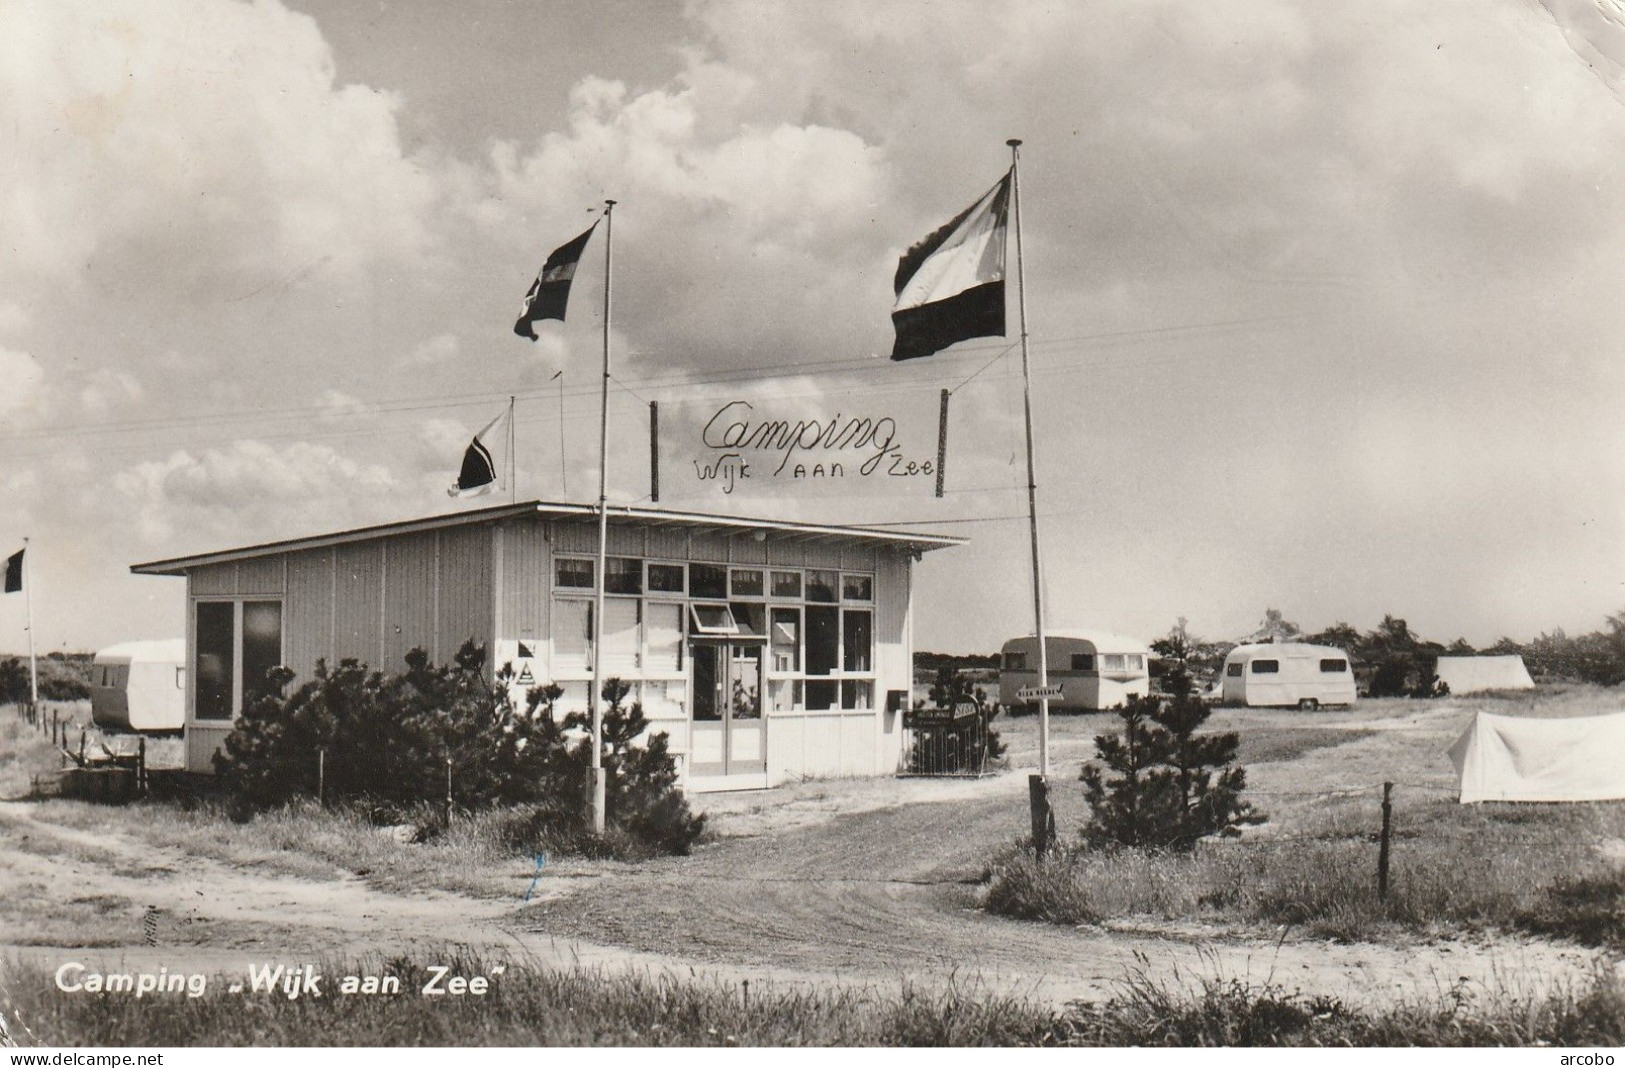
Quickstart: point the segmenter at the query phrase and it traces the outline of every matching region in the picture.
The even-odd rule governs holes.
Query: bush
[[[349,802],[370,809],[378,819],[392,819],[446,798],[449,774],[452,800],[467,811],[503,806],[525,809],[519,825],[546,826],[548,842],[583,842],[588,836],[580,804],[592,753],[588,717],[575,712],[559,721],[553,705],[562,692],[556,685],[530,690],[523,712],[509,699],[507,669],[487,681],[484,649],[466,642],[451,665],[432,667],[421,648],[407,653],[405,673],[388,677],[348,658],[333,668],[319,662],[314,677],[286,696],[293,673],[284,667],[272,671],[215,758],[216,771],[244,815],[316,794],[320,774],[325,802]],[[703,831],[703,817],[693,816],[676,785],[675,765],[662,732],[634,744],[649,728],[639,705],[624,706],[627,684],[611,679],[604,690],[603,736],[607,818],[614,836],[662,852],[686,852]]]
[[[1245,770],[1235,764],[1240,739],[1237,733],[1197,734],[1211,712],[1200,699],[1188,694],[1165,700],[1154,696],[1136,698],[1116,710],[1123,724],[1122,735],[1098,735],[1094,741],[1102,764],[1086,763],[1081,775],[1092,820],[1081,832],[1093,843],[1190,851],[1198,840],[1209,835],[1235,836],[1242,825],[1261,823],[1265,817],[1239,798],[1245,786]]]

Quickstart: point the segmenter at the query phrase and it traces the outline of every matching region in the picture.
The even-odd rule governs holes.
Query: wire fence
[[[921,710],[912,711],[905,720],[898,774],[902,776],[931,777],[979,777],[995,771],[996,754],[991,752],[994,735],[985,716],[978,713],[953,717],[953,710]],[[927,718],[939,714],[942,718]]]

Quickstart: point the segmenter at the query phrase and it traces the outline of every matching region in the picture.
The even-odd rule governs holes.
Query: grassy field
[[[1110,1001],[1058,1010],[971,987],[945,991],[852,988],[826,990],[712,982],[642,974],[608,974],[588,969],[550,970],[450,953],[439,962],[457,976],[488,976],[490,991],[477,997],[428,997],[419,993],[431,973],[408,961],[375,959],[324,964],[325,996],[290,1000],[274,993],[225,993],[229,977],[216,974],[202,997],[68,994],[57,991],[48,974],[36,966],[11,964],[5,970],[6,1013],[19,1043],[60,1046],[127,1046],[352,1045],[629,1046],[1518,1046],[1615,1047],[1625,1041],[1625,989],[1604,973],[1580,989],[1532,999],[1501,993],[1483,999],[1458,988],[1427,1000],[1401,1002],[1377,1011],[1351,1009],[1335,998],[1311,998],[1276,986],[1215,977],[1187,990],[1132,977]],[[344,975],[399,976],[401,994],[339,995],[334,987]]]
[[[1002,915],[1067,924],[1145,919],[1298,926],[1315,935],[1350,941],[1390,941],[1410,936],[1489,931],[1534,933],[1625,949],[1625,803],[1458,805],[1444,748],[1477,709],[1518,715],[1571,716],[1616,711],[1621,701],[1612,691],[1575,686],[1527,694],[1434,701],[1364,701],[1353,710],[1314,715],[1218,709],[1209,726],[1240,731],[1251,800],[1271,818],[1237,840],[1203,842],[1192,857],[1089,851],[1063,831],[1061,855],[1043,865],[1014,847],[992,863],[986,907]],[[1386,901],[1376,895],[1380,792],[1383,781],[1396,782],[1389,892]],[[1076,796],[1067,821],[1075,828],[1088,817]]]

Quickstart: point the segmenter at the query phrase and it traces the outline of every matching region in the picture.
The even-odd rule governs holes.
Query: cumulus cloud
[[[198,297],[245,292],[319,267],[329,277],[343,277],[374,259],[416,255],[430,243],[422,215],[434,194],[432,180],[402,155],[395,124],[396,98],[366,87],[335,85],[333,58],[314,21],[271,0],[253,4],[200,0],[155,6],[135,0],[77,4],[26,0],[0,7],[0,39],[12,43],[0,72],[0,111],[7,115],[10,195],[0,202],[0,228],[7,233],[7,276],[58,285],[86,283],[118,293],[164,290]]]
[[[312,511],[334,518],[369,514],[399,487],[396,478],[382,465],[360,463],[324,445],[298,441],[280,448],[262,441],[240,440],[225,448],[175,452],[163,460],[138,463],[118,473],[112,484],[147,542],[166,542],[183,531],[188,541],[227,536],[240,538],[252,530],[254,540],[268,540],[294,532],[307,532]]]

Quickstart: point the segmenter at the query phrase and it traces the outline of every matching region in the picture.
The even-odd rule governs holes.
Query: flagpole
[[[30,713],[37,715],[38,691],[36,645],[31,603],[31,592],[33,585],[31,573],[32,568],[28,551],[29,538],[24,537],[23,542],[24,547],[21,579],[25,598],[25,612],[28,637],[30,664]]]
[[[1023,379],[1023,401],[1026,436],[1027,492],[1029,509],[1032,585],[1038,665],[1038,686],[1042,694],[1049,687],[1041,556],[1036,497],[1036,468],[1032,413],[1029,338],[1026,308],[1019,175],[1019,139],[1011,139],[1006,142],[1011,149],[1012,204],[1016,239],[1016,266]],[[1039,772],[1030,784],[1035,855],[1042,857],[1048,846],[1051,819],[1047,783],[1050,772],[1049,720],[1049,696],[1041,695],[1039,699]]]
[[[515,413],[516,397],[511,394],[508,415],[509,429],[508,452],[508,476],[510,491],[510,503],[516,503],[517,497],[516,472],[516,422]]]
[[[617,201],[605,200],[606,243],[603,328],[603,369],[601,404],[599,523],[596,574],[596,603],[593,626],[593,671],[590,696],[591,724],[591,756],[589,790],[590,815],[594,834],[602,836],[606,828],[606,793],[605,772],[602,765],[602,696],[603,626],[605,602],[607,547],[607,410],[610,375],[612,228],[612,211]]]
[[[558,399],[559,411],[558,423],[559,427],[561,481],[560,500],[568,500],[568,487],[565,432],[564,431],[564,372],[561,368],[552,378],[559,381]]]

